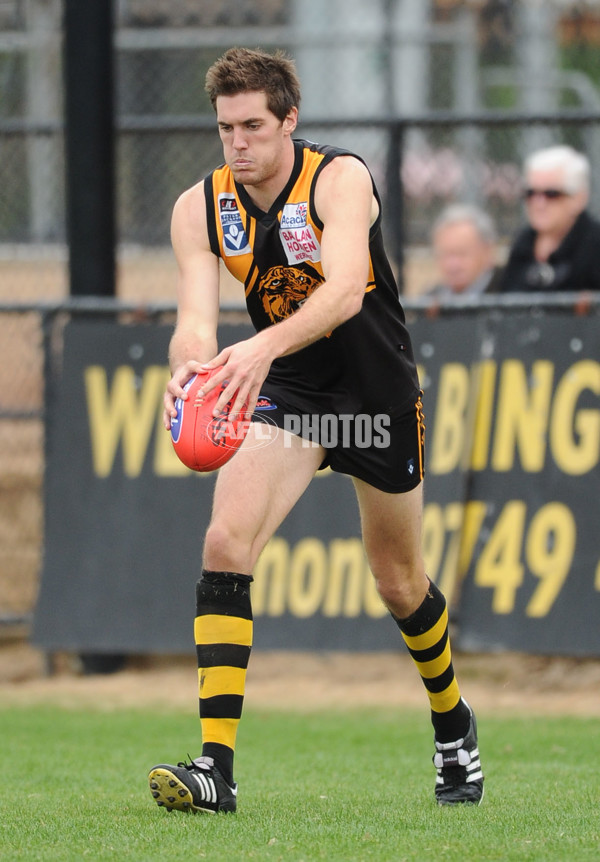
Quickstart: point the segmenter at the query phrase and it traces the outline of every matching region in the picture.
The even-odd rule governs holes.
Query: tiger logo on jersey
[[[264,309],[273,324],[285,319],[299,308],[302,303],[307,299],[323,281],[294,267],[277,266],[269,269],[261,279],[258,286],[258,295]]]

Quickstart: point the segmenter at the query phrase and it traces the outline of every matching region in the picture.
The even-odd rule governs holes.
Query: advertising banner
[[[480,310],[429,318],[419,314],[410,324],[425,396],[426,468],[423,546],[428,572],[446,593],[458,626],[458,644],[465,649],[519,649],[533,652],[600,655],[600,550],[595,527],[600,455],[600,339],[597,316],[575,317],[569,312],[536,313]],[[193,474],[178,461],[162,423],[162,396],[169,374],[165,358],[172,327],[159,325],[123,325],[86,319],[69,323],[64,330],[64,347],[48,389],[45,560],[33,637],[43,648],[94,652],[188,652],[193,646],[194,585],[200,574],[203,536],[209,519],[215,474]],[[398,648],[398,630],[378,598],[362,549],[358,511],[350,478],[325,470],[316,477],[264,551],[255,570],[252,590],[256,645],[262,648],[372,650]],[[250,335],[248,326],[221,326],[220,346]]]
[[[460,644],[464,649],[487,650],[505,648],[552,654],[600,655],[600,541],[598,527],[598,497],[600,488],[600,336],[597,317],[572,317],[551,313],[536,321],[525,313],[488,320],[484,352],[474,371],[478,398],[474,425],[465,466],[469,478],[459,568],[465,579],[460,595]]]

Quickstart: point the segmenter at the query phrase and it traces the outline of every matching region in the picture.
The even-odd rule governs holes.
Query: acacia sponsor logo
[[[282,229],[289,228],[294,228],[306,226],[307,222],[308,207],[307,202],[302,202],[295,204],[286,204],[283,208],[280,223]]]

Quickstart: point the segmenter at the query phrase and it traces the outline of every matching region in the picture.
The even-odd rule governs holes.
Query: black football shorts
[[[325,447],[325,457],[319,469],[330,468],[335,471],[355,477],[384,492],[397,493],[410,491],[422,481],[424,474],[424,440],[425,424],[422,403],[422,392],[415,392],[414,403],[401,415],[392,417],[384,413],[359,413],[345,412],[338,405],[335,413],[331,408],[332,399],[322,393],[312,393],[310,402],[290,390],[279,386],[268,379],[264,385],[252,420],[275,425],[299,436],[309,446],[315,442]]]

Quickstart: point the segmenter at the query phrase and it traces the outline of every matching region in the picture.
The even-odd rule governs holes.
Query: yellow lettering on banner
[[[556,464],[567,475],[583,475],[598,465],[600,454],[600,412],[599,408],[576,410],[578,400],[584,390],[591,390],[596,396],[600,396],[600,363],[592,360],[584,360],[573,365],[563,376],[556,389],[551,419],[550,432],[551,447]]]
[[[487,503],[475,500],[466,502],[461,534],[460,550],[457,567],[459,577],[462,577],[468,570],[471,564],[473,558],[475,546],[481,532],[482,527],[487,510]]]
[[[459,555],[464,508],[462,503],[456,502],[443,507],[433,503],[424,506],[422,546],[426,573],[447,596],[451,597],[456,585],[458,559]]]
[[[525,557],[529,569],[540,581],[526,608],[526,614],[531,617],[542,617],[547,615],[560,591],[571,568],[576,544],[576,527],[574,518],[570,510],[563,504],[556,502],[547,504],[538,511],[532,520],[527,536],[525,551]]]
[[[360,615],[362,600],[362,589],[365,576],[366,562],[362,542],[357,538],[333,540],[330,545],[329,574],[323,608],[323,615],[330,617],[340,616],[351,617],[356,617]]]
[[[474,581],[478,586],[493,588],[492,611],[498,614],[509,614],[514,610],[516,593],[523,581],[524,569],[521,559],[526,510],[526,503],[516,500],[506,504],[490,536],[483,549],[475,569]]]
[[[444,474],[452,472],[459,465],[464,448],[466,419],[469,402],[469,373],[464,365],[457,363],[448,363],[442,367],[439,378],[438,394],[433,432],[430,466],[430,471],[434,474]]]
[[[328,617],[356,618],[362,613],[372,618],[381,618],[388,613],[377,592],[374,579],[368,567],[361,542],[358,538],[334,539],[328,546],[316,538],[306,538],[291,548],[283,537],[273,537],[265,547],[255,567],[252,589],[252,602],[255,615],[279,617],[287,613],[300,618],[305,618],[319,612]]]
[[[449,597],[453,595],[456,587],[457,573],[464,508],[462,503],[457,502],[448,504],[445,508],[445,530],[449,537],[442,569],[436,579],[436,583],[444,594]]]
[[[286,540],[277,536],[271,538],[262,552],[254,569],[254,581],[251,589],[253,609],[255,614],[276,617],[283,615],[286,609],[286,591],[290,552],[289,546]]]
[[[168,370],[163,366],[148,366],[139,382],[132,367],[124,366],[117,368],[109,391],[106,370],[100,366],[91,366],[85,369],[84,378],[88,408],[93,465],[96,475],[102,478],[108,476],[113,468],[115,456],[120,442],[122,446],[124,472],[127,477],[132,478],[140,474],[151,437],[157,421],[157,409],[162,415],[162,395],[168,379]]]
[[[297,544],[292,555],[289,579],[289,610],[295,617],[304,618],[313,615],[320,607],[324,597],[327,571],[327,556],[323,543],[317,539],[307,538]]]
[[[476,364],[473,375],[473,389],[476,399],[476,408],[472,439],[471,443],[470,466],[472,470],[484,470],[487,466],[494,410],[493,412],[497,363],[491,359]]]
[[[443,507],[435,503],[425,504],[423,519],[423,540],[422,545],[426,573],[440,588],[450,601],[460,581],[470,567],[476,542],[479,536],[487,508],[484,501],[470,501],[464,505],[459,502],[452,502]]]
[[[541,359],[533,364],[531,375],[531,386],[528,385],[526,371],[523,363],[517,360],[509,360],[503,364],[499,388],[496,429],[492,459],[492,468],[497,471],[510,471],[514,465],[517,449],[523,469],[528,472],[538,472],[543,468],[546,450],[546,434],[552,390],[554,368],[551,362]]]

